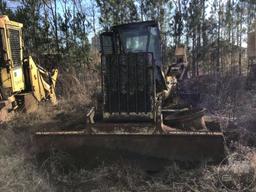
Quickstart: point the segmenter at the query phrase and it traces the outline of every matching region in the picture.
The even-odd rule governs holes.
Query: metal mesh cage
[[[20,42],[19,31],[17,30],[11,29],[9,30],[10,34],[10,44],[12,57],[14,66],[18,66],[21,65],[21,59],[20,48],[21,50]]]
[[[152,112],[152,100],[154,93],[153,63],[152,54],[148,53],[129,53],[127,54],[104,55],[105,61],[103,64],[103,80],[104,98],[105,102],[104,109],[105,112],[114,113],[147,113]]]

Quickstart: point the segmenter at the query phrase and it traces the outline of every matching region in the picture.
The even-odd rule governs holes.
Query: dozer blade
[[[118,134],[108,133],[87,134],[83,131],[63,131],[59,132],[37,132],[34,137],[36,151],[40,153],[44,153],[53,149],[63,150],[72,154],[76,154],[80,157],[91,158],[91,157],[96,158],[97,157],[106,159],[114,157],[124,157],[133,158],[140,157],[153,158],[165,160],[185,161],[198,162],[196,161],[218,162],[222,161],[225,156],[224,153],[224,138],[222,132],[172,132],[168,134],[129,133],[124,134],[116,133]]]

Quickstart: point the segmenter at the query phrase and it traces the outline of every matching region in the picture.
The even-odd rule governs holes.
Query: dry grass
[[[27,161],[23,154],[14,154],[10,156],[1,156],[0,161],[1,170],[0,171],[1,176],[0,179],[0,191],[33,191],[51,191],[46,179],[41,176],[37,171],[36,167],[34,164]]]
[[[148,172],[137,165],[131,164],[123,160],[107,165],[103,163],[95,168],[91,168],[76,166],[75,159],[67,154],[52,152],[50,156],[43,162],[38,162],[35,158],[34,154],[30,151],[31,140],[30,133],[36,130],[43,130],[46,126],[52,129],[60,127],[65,128],[77,126],[78,130],[84,123],[86,110],[91,104],[90,100],[94,93],[87,90],[94,90],[95,85],[89,80],[85,82],[80,79],[69,74],[68,77],[61,76],[64,85],[66,80],[70,85],[62,89],[60,84],[58,94],[62,96],[57,107],[48,106],[48,104],[42,105],[36,113],[26,114],[16,114],[13,121],[7,124],[1,125],[0,134],[0,191],[90,191],[173,191],[177,192],[188,191],[207,191],[211,192],[220,191],[228,191],[221,183],[217,173],[224,171],[225,165],[240,164],[236,161],[231,161],[227,164],[220,167],[207,165],[203,164],[189,169],[175,163],[168,166],[158,172]],[[248,135],[253,136],[254,130],[256,98],[255,94],[251,91],[243,92],[234,111],[231,105],[233,101],[230,95],[225,95],[222,92],[217,95],[213,91],[217,88],[206,80],[201,80],[203,84],[198,84],[197,89],[204,93],[202,100],[203,106],[208,106],[213,105],[216,107],[211,109],[215,114],[225,116],[228,120],[224,119],[224,123],[232,121],[232,126],[225,128],[228,129],[237,130],[236,133],[240,133],[238,138],[232,137],[233,141],[229,143],[232,150],[247,157],[254,166],[253,168],[256,172],[256,150],[252,147],[243,147],[249,143],[248,139]],[[243,178],[237,183],[232,183],[233,187],[237,185],[244,185],[252,177],[249,173],[243,175]],[[231,89],[233,82],[228,85],[220,85],[225,89]],[[255,185],[246,191],[256,191]],[[202,88],[205,81],[209,83],[206,87]],[[235,177],[237,173],[233,171],[230,174]],[[234,115],[228,115],[231,111]],[[227,90],[225,94],[229,94]],[[243,105],[242,101],[246,101]],[[255,146],[252,142],[251,146]]]
[[[27,150],[30,144],[30,134],[29,130],[24,126],[21,130],[19,126],[21,119],[27,119],[24,117],[19,117],[17,121],[6,124],[1,126],[0,133],[0,167],[1,165],[0,174],[0,191],[50,191],[49,185],[46,184],[46,180],[37,172],[36,165],[32,155]],[[22,122],[23,126],[26,122]]]
[[[79,191],[173,191],[177,192],[188,191],[207,191],[211,192],[220,191],[229,191],[220,183],[219,173],[221,174],[224,169],[224,166],[239,164],[237,161],[230,162],[220,167],[203,165],[195,168],[185,169],[184,167],[174,163],[171,165],[158,172],[149,173],[140,167],[121,160],[111,165],[101,165],[97,168],[91,169],[77,168],[70,165],[72,158],[61,154],[53,154],[44,165],[44,170],[50,170],[46,173],[51,176],[51,186],[54,186],[56,191],[72,191],[70,190]],[[233,183],[230,187],[244,186],[253,176],[249,173],[245,173],[239,182]],[[246,153],[248,157],[255,156],[255,151],[250,151],[250,153]],[[238,175],[235,171],[231,170],[230,174],[234,177]],[[246,191],[255,191],[256,189],[253,185]],[[62,167],[68,163],[70,171],[67,171],[67,167]],[[253,171],[256,171],[255,166]]]
[[[193,81],[189,81],[186,86],[195,91],[201,93],[201,97],[200,106],[207,109],[209,114],[217,117],[222,123],[222,127],[225,131],[228,142],[234,141],[238,141],[240,144],[247,145],[254,147],[256,146],[256,132],[255,128],[256,104],[256,90],[250,90],[246,89],[246,78],[242,76],[231,76],[229,75],[224,77],[204,76],[198,78]]]
[[[79,80],[73,74],[59,76],[60,79],[58,87],[61,88],[61,83],[67,85],[58,92],[59,98],[59,104],[55,108],[47,103],[43,103],[36,112],[28,114],[20,113],[15,114],[11,121],[0,125],[0,167],[1,165],[0,174],[0,191],[59,191],[58,187],[53,186],[48,172],[40,168],[34,155],[31,151],[31,136],[34,131],[43,130],[46,126],[50,129],[59,129],[59,127],[69,127],[73,124],[84,124],[85,118],[86,110],[90,105],[93,92],[89,92],[86,90],[92,90],[93,83],[89,81],[84,82]],[[53,165],[58,169],[57,165]]]

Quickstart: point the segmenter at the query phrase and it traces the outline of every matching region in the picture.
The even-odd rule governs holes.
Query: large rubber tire
[[[39,106],[39,102],[36,99],[32,93],[28,93],[26,94],[16,95],[15,97],[18,104],[18,110],[29,113],[35,112],[37,111]]]

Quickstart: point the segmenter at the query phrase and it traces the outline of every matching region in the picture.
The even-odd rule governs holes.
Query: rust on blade
[[[161,136],[172,135],[182,135],[187,136],[185,135],[193,136],[191,135],[209,136],[223,136],[223,133],[221,132],[216,132],[202,131],[192,132],[178,131],[174,131],[166,134],[161,134]],[[50,135],[52,136],[57,135],[55,136],[62,135],[90,135],[92,134],[88,134],[84,131],[56,131],[52,132],[36,132],[35,135],[38,136],[45,136]],[[122,134],[118,133],[97,133],[97,135],[107,135],[105,136],[114,135],[118,136],[127,135],[143,135],[148,136],[151,134],[139,133],[126,133]],[[159,133],[158,135],[160,135]]]
[[[41,136],[39,135],[43,136],[43,135],[45,136],[50,135],[54,136],[52,135],[78,135],[85,134],[85,132],[83,131],[57,131],[53,132],[36,132],[35,135],[37,136]]]

